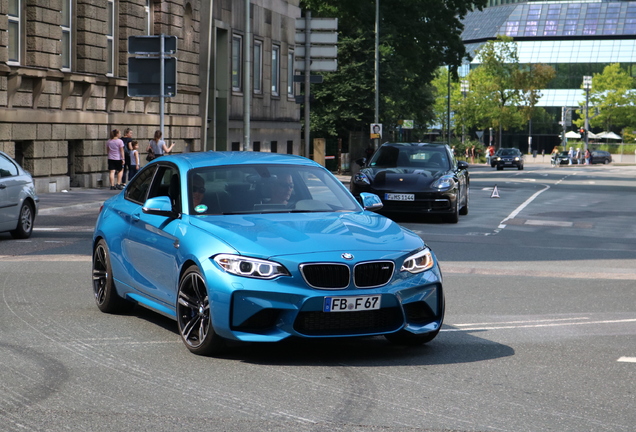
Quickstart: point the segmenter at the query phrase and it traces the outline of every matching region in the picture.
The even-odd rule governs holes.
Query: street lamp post
[[[592,76],[583,76],[583,86],[585,90],[586,94],[585,117],[585,123],[584,130],[585,128],[584,146],[584,154],[587,154],[588,147],[589,133],[589,115],[588,117],[589,111],[589,94],[592,87]]]
[[[464,106],[466,99],[467,93],[469,90],[469,81],[467,80],[461,80],[460,86],[464,101]],[[464,144],[465,138],[465,105],[464,108],[464,117],[462,120],[462,144]]]

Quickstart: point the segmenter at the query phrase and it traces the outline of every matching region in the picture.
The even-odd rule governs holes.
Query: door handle
[[[132,214],[132,222],[138,222],[140,219],[140,214],[138,213],[134,213],[136,214]]]

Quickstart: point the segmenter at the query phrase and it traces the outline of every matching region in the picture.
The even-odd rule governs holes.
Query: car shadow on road
[[[229,341],[227,351],[220,357],[254,364],[288,366],[333,366],[345,364],[370,367],[375,366],[395,366],[452,364],[477,362],[512,356],[516,353],[512,347],[475,336],[475,331],[467,331],[444,325],[442,330],[434,340],[426,344],[418,346],[402,346],[392,344],[382,336],[363,337],[319,338],[308,339],[292,337],[280,342],[268,343],[248,343]],[[141,307],[136,307],[126,315],[150,322],[170,332],[178,335],[177,323],[171,319]]]

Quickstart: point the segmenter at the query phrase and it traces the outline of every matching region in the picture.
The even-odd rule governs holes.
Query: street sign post
[[[296,49],[295,54],[296,59],[294,69],[304,71],[304,123],[305,157],[309,157],[310,141],[309,129],[310,125],[309,119],[310,115],[310,85],[312,81],[311,71],[337,71],[337,49],[336,44],[338,40],[338,18],[311,18],[311,11],[306,11],[305,16],[296,20],[296,26],[295,42],[299,45]]]
[[[128,36],[128,52],[137,56],[128,58],[128,96],[135,97],[160,97],[160,129],[163,135],[164,127],[165,97],[174,97],[177,93],[177,59],[171,56],[177,53],[177,37],[162,34],[147,36]]]

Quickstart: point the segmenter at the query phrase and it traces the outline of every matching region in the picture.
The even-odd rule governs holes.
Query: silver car
[[[38,205],[39,199],[36,194],[32,176],[26,171],[6,153],[0,152],[0,232],[10,232],[13,238],[24,239],[30,237],[33,230],[34,222],[38,209]]]

